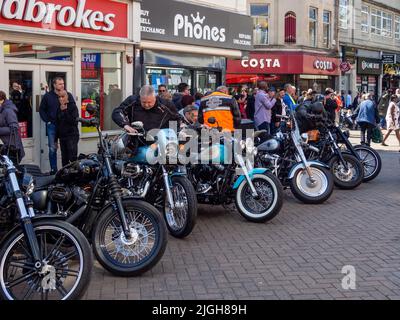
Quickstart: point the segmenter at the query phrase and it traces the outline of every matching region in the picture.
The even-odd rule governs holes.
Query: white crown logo
[[[200,18],[200,15],[198,11],[197,13],[197,17],[193,17],[195,16],[192,14],[191,15],[192,18],[194,23],[198,23],[203,24],[204,21],[206,17],[205,16],[202,18]]]

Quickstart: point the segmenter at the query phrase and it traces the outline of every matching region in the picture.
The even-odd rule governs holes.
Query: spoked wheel
[[[309,176],[306,170],[302,169],[298,170],[295,174],[294,178],[290,180],[290,184],[291,190],[295,197],[301,201],[308,204],[318,204],[322,203],[328,199],[331,195],[333,191],[334,186],[332,174],[324,168],[320,167],[313,166],[310,168],[314,181],[311,181]]]
[[[22,230],[18,229],[9,236],[0,252],[0,270],[1,298],[9,300],[69,300],[76,299],[83,295],[89,283],[93,261],[90,247],[88,241],[79,230],[65,222],[54,220],[42,220],[33,224],[42,259],[40,267],[36,266],[27,244],[27,240]]]
[[[197,215],[197,203],[196,194],[192,184],[190,182],[186,177],[177,176],[172,178],[172,186],[171,191],[174,203],[174,209],[171,209],[166,194],[164,200],[165,204],[164,209],[164,217],[169,231],[174,237],[183,238],[190,234],[195,226]]]
[[[372,180],[376,178],[379,174],[382,168],[382,160],[378,152],[370,147],[362,145],[358,145],[354,147],[354,148],[357,153],[364,168],[364,177],[363,182],[367,182]]]
[[[280,182],[271,172],[266,172],[263,174],[255,174],[252,181],[259,197],[253,197],[250,186],[246,179],[241,183],[236,194],[236,204],[237,208],[243,217],[252,222],[265,222],[271,220],[278,214],[281,209],[283,201],[283,190]]]
[[[167,239],[165,224],[157,210],[151,205],[142,201],[128,199],[124,199],[123,204],[126,214],[127,221],[130,229],[130,237],[126,237],[123,231],[119,213],[111,206],[103,211],[95,227],[93,234],[93,247],[96,257],[102,266],[110,272],[119,276],[137,276],[149,270],[160,260],[164,253],[166,247]]]
[[[361,163],[357,158],[352,155],[347,153],[342,153],[344,160],[347,165],[347,170],[340,160],[339,157],[335,156],[329,161],[329,166],[331,167],[331,171],[333,175],[335,185],[340,188],[345,189],[354,189],[362,183],[364,176],[364,169]]]

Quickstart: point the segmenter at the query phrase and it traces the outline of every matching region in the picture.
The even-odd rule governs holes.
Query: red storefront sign
[[[122,38],[128,38],[128,4],[110,0],[0,0],[0,25],[16,26],[28,28],[44,29],[58,31],[79,33]]]
[[[340,63],[339,59],[335,58],[299,53],[279,53],[270,52],[266,53],[253,53],[248,56],[250,57],[245,57],[240,60],[235,60],[229,59],[227,65],[227,73],[234,74],[304,74],[327,75],[340,75],[339,65]]]

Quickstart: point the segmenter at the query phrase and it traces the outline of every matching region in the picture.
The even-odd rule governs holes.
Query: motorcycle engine
[[[70,188],[66,186],[60,185],[56,186],[52,187],[54,188],[49,189],[49,198],[52,202],[60,204],[67,204],[72,198],[72,192]]]
[[[143,174],[143,169],[140,165],[133,163],[125,163],[121,171],[121,173],[122,177],[134,179],[137,178]]]

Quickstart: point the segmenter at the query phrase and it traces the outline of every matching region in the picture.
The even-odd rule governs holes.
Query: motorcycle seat
[[[53,183],[55,179],[55,175],[49,176],[50,175],[44,176],[45,175],[41,176],[34,176],[35,186],[37,188],[41,188],[46,187]]]

